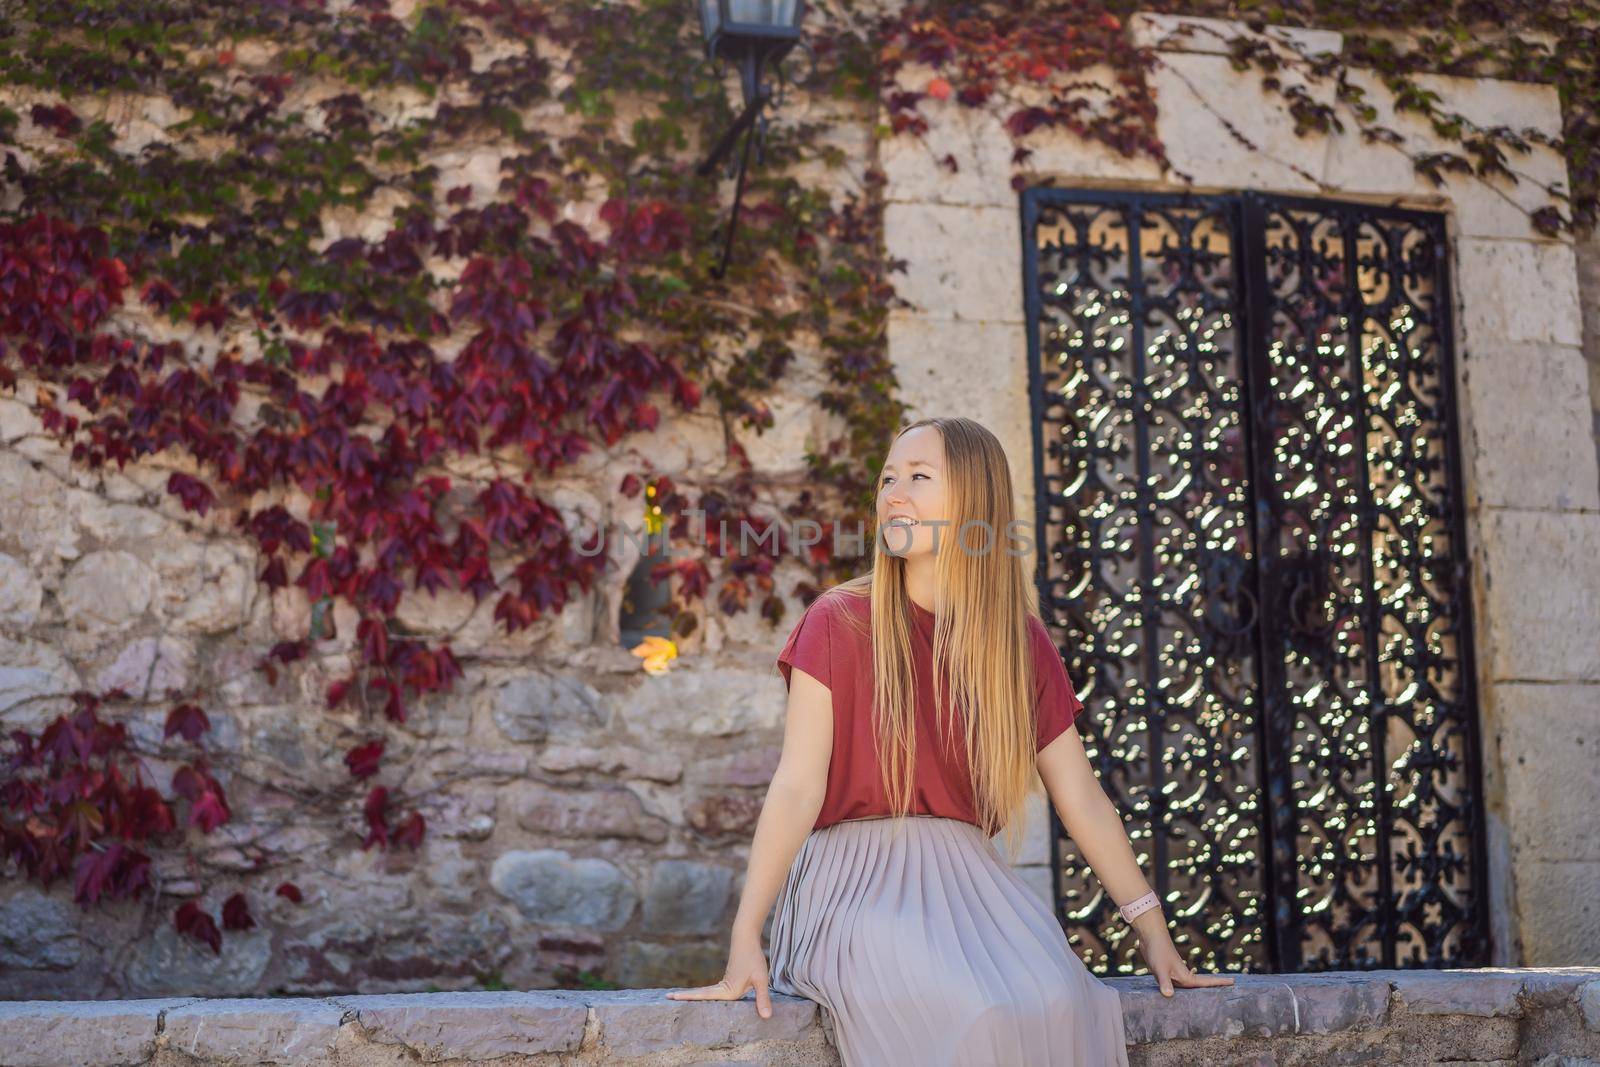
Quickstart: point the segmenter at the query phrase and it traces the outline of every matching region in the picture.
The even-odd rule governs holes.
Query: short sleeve
[[[1076,721],[1083,708],[1068,675],[1061,657],[1043,622],[1029,618],[1034,637],[1037,720],[1037,751],[1041,751]]]
[[[831,689],[832,638],[830,612],[830,598],[825,595],[815,599],[802,615],[777,658],[777,664],[787,687],[791,687],[791,668],[797,667]]]

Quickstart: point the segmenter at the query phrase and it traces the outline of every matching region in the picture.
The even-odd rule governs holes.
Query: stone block
[[[1462,309],[1460,346],[1469,353],[1508,342],[1530,342],[1577,346],[1582,344],[1582,328],[1575,253],[1571,245],[1527,240],[1462,237],[1457,240],[1457,296]]]
[[[1465,970],[1399,972],[1391,979],[1397,1004],[1413,1015],[1461,1015],[1490,1018],[1521,1016],[1522,1010],[1518,999],[1524,979],[1515,970],[1467,969]]]
[[[614,980],[626,988],[685,988],[719,982],[725,971],[727,960],[727,946],[719,943],[661,944],[628,940],[620,949],[614,971]]]
[[[608,788],[577,791],[561,790],[530,784],[527,792],[514,801],[518,825],[530,832],[568,838],[626,838],[660,844],[668,838],[668,827],[665,822],[647,814],[637,796],[624,788]]]
[[[91,629],[122,629],[136,622],[149,608],[157,590],[156,575],[145,562],[128,552],[114,550],[89,553],[78,560],[68,572],[58,595],[66,620],[76,626]]]
[[[188,999],[133,999],[127,1000],[66,1002],[34,1000],[0,1002],[0,1052],[7,1067],[60,1067],[64,1064],[128,1064],[149,1062],[154,1050],[161,1015],[194,1002]]]
[[[11,730],[22,729],[37,733],[57,716],[71,713],[75,705],[67,695],[82,687],[82,681],[72,664],[54,648],[45,643],[21,642],[0,638],[0,724],[8,737]]]
[[[662,676],[640,675],[631,692],[618,700],[628,729],[645,736],[658,735],[688,739],[730,736],[758,730],[780,729],[786,700],[785,686],[775,669],[753,670],[730,667],[707,669],[698,664],[691,667],[677,666]]]
[[[683,777],[683,762],[669,752],[621,746],[598,748],[582,745],[550,745],[539,754],[540,769],[557,773],[586,770],[622,778],[634,778],[663,783],[677,782]]]
[[[1295,1000],[1296,1032],[1304,1034],[1330,1034],[1355,1029],[1369,1029],[1383,1025],[1388,1015],[1391,997],[1391,984],[1385,977],[1363,974],[1297,975],[1290,988]]]
[[[709,837],[717,837],[729,835],[747,836],[753,832],[764,803],[763,796],[755,793],[714,792],[700,795],[685,807],[685,819],[696,832]]]
[[[0,552],[0,627],[19,634],[38,623],[43,602],[43,587],[24,562]]]
[[[167,1045],[201,1062],[226,1062],[260,1064],[313,1064],[330,1062],[344,1013],[338,1005],[316,998],[250,998],[240,999],[197,1000],[166,1011],[163,1032]]]
[[[64,970],[75,966],[83,956],[83,944],[77,928],[77,914],[65,894],[53,896],[31,885],[25,885],[0,902],[0,969]]]
[[[1600,601],[1600,514],[1496,509],[1480,511],[1479,538],[1483,573],[1479,579],[1489,638],[1488,663],[1494,680],[1587,682],[1600,681],[1600,643],[1594,635],[1594,605]]]
[[[1030,547],[1023,560],[1025,567],[1032,567],[1034,486],[1033,479],[1033,441],[1029,403],[1026,325],[1021,322],[940,321],[937,317],[894,313],[889,318],[888,335],[889,355],[900,384],[900,397],[909,407],[908,418],[961,415],[974,419],[994,433],[1007,454],[1012,483],[1015,517],[1031,524],[1020,531]]]
[[[1282,26],[1267,26],[1259,33],[1242,21],[1198,16],[1139,12],[1130,18],[1128,24],[1129,34],[1136,46],[1164,51],[1201,53],[1225,56],[1230,54],[1230,39],[1241,36],[1252,41],[1276,46],[1276,50],[1287,56],[1302,54],[1309,56],[1342,53],[1342,34],[1327,30]]]
[[[1170,1000],[1162,995],[1153,977],[1121,978],[1110,982],[1122,997],[1126,1038],[1131,1045],[1219,1036],[1234,1038],[1271,1037],[1296,1033],[1296,998],[1288,985],[1273,976],[1237,975],[1235,987],[1178,990]]]
[[[1585,983],[1577,990],[1575,998],[1588,1030],[1600,1032],[1600,977]]]
[[[540,743],[552,734],[567,736],[582,735],[605,726],[606,711],[603,699],[595,689],[583,680],[569,675],[530,673],[525,676],[515,678],[493,692],[491,712],[494,721],[506,737],[515,742]]]
[[[1600,862],[1600,834],[1594,833],[1592,804],[1600,795],[1600,690],[1593,686],[1501,683],[1494,685],[1494,727],[1499,748],[1505,803],[1504,819],[1516,831],[1511,845],[1515,863],[1525,859]]]
[[[591,1001],[599,1026],[601,1050],[610,1057],[637,1057],[664,1050],[694,1048],[721,1049],[759,1041],[792,1041],[804,1038],[817,1019],[817,1005],[811,1000],[780,994],[772,994],[773,1015],[765,1020],[757,1013],[753,994],[747,993],[743,1001],[691,1002],[667,1000],[663,990],[634,990],[606,994],[605,999]]]
[[[637,904],[637,893],[628,877],[612,863],[598,858],[573,858],[568,852],[551,849],[509,851],[496,859],[490,871],[490,885],[500,894],[514,903],[525,917],[534,922],[568,925],[604,930],[617,930],[631,918]]]
[[[413,993],[332,997],[329,1002],[354,1013],[368,1040],[380,1045],[396,1045],[425,1062],[488,1060],[503,1056],[574,1052],[581,1046],[589,1010],[581,1003],[555,993],[508,991],[476,991],[426,994]]]
[[[643,910],[644,928],[659,933],[709,934],[720,932],[730,900],[734,873],[730,868],[687,860],[661,860],[652,867]]]
[[[1600,863],[1589,861],[1545,861],[1536,859],[1516,862],[1513,873],[1523,961],[1527,966],[1544,967],[1591,965],[1600,958],[1600,901],[1596,898],[1595,887],[1600,884]]]
[[[1341,107],[1345,130],[1331,134],[1324,181],[1341,195],[1399,197],[1423,207],[1433,204],[1450,209],[1457,235],[1544,240],[1531,226],[1529,213],[1554,202],[1543,189],[1552,183],[1567,184],[1565,159],[1555,150],[1536,144],[1527,156],[1508,151],[1507,165],[1520,177],[1514,182],[1446,172],[1441,186],[1416,170],[1411,156],[1430,152],[1464,153],[1461,145],[1437,134],[1428,120],[1415,112],[1396,112],[1393,95],[1375,71],[1352,67],[1346,81],[1377,111],[1373,123],[1395,131],[1403,140],[1396,146],[1366,142],[1353,116]],[[1438,93],[1449,111],[1460,112],[1470,121],[1487,127],[1506,125],[1519,132],[1528,127],[1559,135],[1561,122],[1558,92],[1554,86],[1490,79],[1423,74],[1415,77],[1421,88]]]
[[[1270,190],[1319,194],[1329,140],[1322,133],[1295,134],[1295,119],[1282,104],[1263,97],[1259,72],[1234,70],[1228,57],[1163,51],[1149,77],[1158,110],[1157,131],[1173,167],[1207,186]],[[1286,85],[1297,85],[1318,102],[1331,103],[1335,93],[1331,80],[1309,81],[1297,70],[1288,67],[1279,75]]]
[[[1028,866],[1049,865],[1050,861],[1050,835],[1052,831],[1048,796],[1041,792],[1031,795],[1026,799],[1023,810],[1022,847],[1016,862],[1017,867]],[[1005,859],[1004,832],[994,835],[992,841]]]
[[[1563,510],[1600,509],[1600,475],[1597,466],[1587,365],[1581,350],[1571,346],[1488,342],[1473,346],[1462,366],[1463,425],[1471,440],[1470,471],[1475,502],[1496,507]]]
[[[814,396],[797,394],[784,388],[761,397],[757,402],[765,402],[772,416],[773,426],[758,431],[745,426],[742,419],[731,428],[733,438],[744,450],[753,470],[763,474],[804,471],[806,467],[805,455],[820,445],[823,426],[823,413]]]
[[[891,274],[897,293],[911,303],[915,315],[926,319],[1024,323],[1021,278],[1020,216],[1016,208],[955,206],[919,203],[889,203],[884,211],[884,238],[888,257],[906,260],[905,274]]]

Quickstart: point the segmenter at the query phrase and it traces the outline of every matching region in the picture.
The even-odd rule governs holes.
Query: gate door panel
[[[1081,723],[1092,762],[1121,811],[1191,964],[1205,969],[1300,970],[1481,964],[1487,955],[1481,801],[1443,219],[1415,212],[1250,194],[1206,197],[1032,189],[1022,197],[1042,600],[1089,713]],[[1136,946],[1055,819],[1058,913],[1077,949],[1098,973],[1125,973],[1141,966]]]

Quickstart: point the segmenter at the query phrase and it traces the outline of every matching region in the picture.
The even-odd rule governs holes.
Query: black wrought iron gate
[[[1281,971],[1481,964],[1488,947],[1479,749],[1456,421],[1446,243],[1442,217],[1366,205],[1257,195],[1174,196],[1034,188],[1022,200],[1042,603],[1086,705],[1085,740],[1103,783],[1119,805],[1193,967]],[[1100,974],[1134,971],[1142,962],[1113,908],[1054,818],[1059,917],[1086,962]]]

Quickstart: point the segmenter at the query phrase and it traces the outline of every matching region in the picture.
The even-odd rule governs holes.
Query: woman
[[[825,592],[806,610],[777,659],[789,689],[784,747],[757,823],[724,978],[715,985],[667,994],[676,1000],[732,1000],[753,988],[758,1013],[770,1018],[769,970],[761,945],[762,926],[773,903],[771,989],[816,1000],[824,1009],[845,1067],[1025,1067],[1127,1064],[1119,997],[1086,971],[1050,910],[1001,859],[990,838],[1004,828],[1008,853],[1016,855],[1024,799],[1040,780],[1074,842],[1137,932],[1146,963],[1166,996],[1177,986],[1229,985],[1232,978],[1191,974],[1172,943],[1159,903],[1144,879],[1117,812],[1099,786],[1073,723],[1082,708],[1038,611],[1012,518],[1012,487],[1005,452],[990,431],[964,417],[917,421],[896,436],[880,476],[872,571]]]

